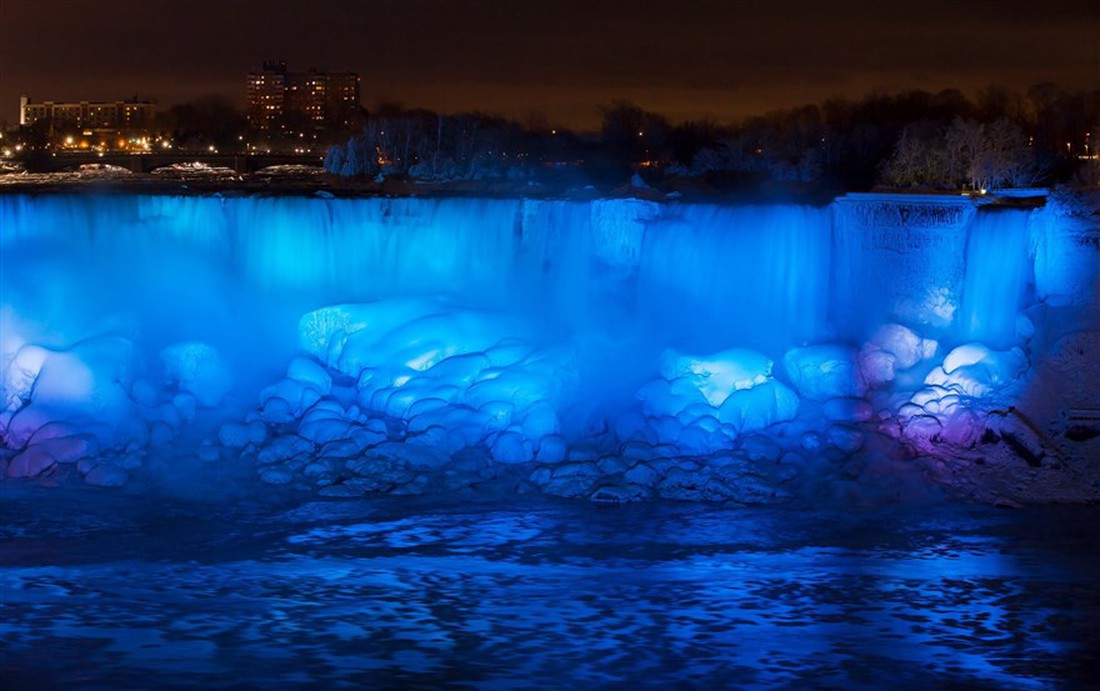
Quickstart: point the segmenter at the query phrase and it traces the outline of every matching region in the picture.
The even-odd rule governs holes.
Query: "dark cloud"
[[[367,104],[384,99],[448,110],[476,108],[514,115],[541,109],[553,119],[576,125],[592,124],[598,103],[625,97],[676,116],[726,118],[835,95],[858,96],[873,88],[975,88],[994,82],[1020,88],[1044,79],[1074,88],[1100,87],[1100,6],[1089,2],[940,1],[802,2],[538,0],[1,0],[0,5],[0,117],[14,119],[20,92],[39,98],[111,98],[140,93],[167,103],[214,92],[242,100],[244,71],[267,56],[281,56],[293,65],[353,69],[362,73]]]

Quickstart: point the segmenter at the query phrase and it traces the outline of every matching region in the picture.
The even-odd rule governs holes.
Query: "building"
[[[249,73],[247,83],[247,117],[250,127],[256,130],[295,133],[349,125],[360,107],[360,79],[358,74],[349,72],[325,72],[312,68],[305,72],[289,72],[284,61],[266,61],[260,70]]]
[[[261,71],[249,72],[247,86],[247,107],[246,116],[250,127],[259,130],[268,130],[279,129],[282,122],[285,109],[287,78],[286,64],[282,62],[269,61],[264,63]]]
[[[107,102],[57,102],[51,101],[33,102],[26,96],[20,96],[20,125],[28,126],[47,121],[51,133],[62,130],[148,131],[154,127],[156,118],[156,105],[152,102],[135,100]]]

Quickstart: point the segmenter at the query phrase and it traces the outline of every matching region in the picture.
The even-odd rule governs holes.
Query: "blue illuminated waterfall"
[[[1015,345],[1017,316],[1052,280],[1058,230],[1034,211],[978,211],[960,199],[857,202],[844,207],[659,203],[636,200],[370,199],[77,194],[73,195],[0,195],[0,282],[4,444],[17,453],[7,473],[25,477],[94,453],[112,463],[139,463],[109,455],[188,443],[255,453],[268,482],[279,483],[303,471],[295,458],[343,443],[340,463],[310,467],[308,479],[329,488],[347,478],[364,449],[419,443],[450,458],[478,448],[500,463],[553,463],[590,453],[710,456],[737,448],[747,436],[773,434],[775,453],[858,450],[875,406],[897,417],[894,436],[911,445],[974,443],[986,411],[968,411],[964,421],[940,399],[957,393],[998,404],[1020,381],[1028,361]],[[1036,274],[1035,234],[1042,235],[1043,274]]]
[[[977,214],[970,227],[966,255],[966,270],[959,323],[960,332],[971,339],[999,346],[1010,345],[1015,336],[1017,315],[1032,279],[1032,262],[1029,256],[1031,238],[1026,214],[999,212]]]
[[[535,312],[547,328],[576,328],[607,323],[652,328],[661,340],[688,346],[731,344],[778,346],[822,336],[827,314],[831,223],[829,210],[789,206],[758,207],[668,206],[625,200],[586,202],[460,199],[326,200],[303,198],[120,196],[7,196],[0,198],[5,274],[5,304],[40,330],[39,337],[79,338],[94,332],[97,321],[125,314],[140,323],[147,336],[250,339],[245,324],[292,319],[317,306],[398,296],[448,294],[478,306]],[[271,323],[250,324],[265,332]]]

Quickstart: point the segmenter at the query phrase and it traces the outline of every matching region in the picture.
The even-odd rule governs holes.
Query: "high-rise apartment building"
[[[311,68],[305,72],[289,72],[284,61],[266,61],[260,70],[249,73],[247,84],[247,117],[250,127],[257,130],[270,131],[301,132],[348,125],[360,105],[360,79],[358,74],[349,72],[331,73]]]

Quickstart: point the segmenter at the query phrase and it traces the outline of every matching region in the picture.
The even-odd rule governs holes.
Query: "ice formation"
[[[266,484],[313,488],[331,496],[465,490],[495,483],[606,502],[653,497],[769,501],[813,485],[815,477],[882,479],[886,462],[992,454],[1006,445],[1034,465],[1055,452],[1022,409],[1033,396],[1043,337],[1059,328],[1038,305],[1088,309],[1096,266],[1060,260],[1083,231],[1064,228],[1045,211],[979,211],[943,202],[925,231],[885,207],[729,207],[620,200],[585,202],[516,200],[37,196],[0,196],[2,261],[0,468],[7,477],[50,477],[76,472],[92,484],[120,485],[155,458],[250,464]]]

